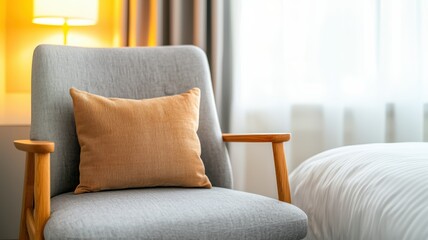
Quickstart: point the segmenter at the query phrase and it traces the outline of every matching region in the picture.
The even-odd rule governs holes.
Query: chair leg
[[[282,142],[273,142],[272,145],[274,157],[275,168],[278,194],[278,199],[281,201],[288,202],[286,203],[291,203],[291,196],[287,170],[285,153],[284,148],[284,143]]]
[[[50,153],[36,153],[35,156],[35,169],[34,188],[35,196],[34,203],[35,207],[34,210],[35,234],[35,239],[44,239],[43,234],[44,227],[50,215]]]
[[[26,157],[25,172],[23,191],[22,200],[21,214],[20,227],[19,238],[20,240],[29,239],[26,222],[27,222],[26,217],[26,210],[29,209],[33,209],[34,191],[34,153],[27,153]]]

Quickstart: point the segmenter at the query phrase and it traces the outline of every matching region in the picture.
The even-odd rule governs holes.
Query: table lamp
[[[98,0],[34,0],[33,23],[37,24],[46,25],[52,25],[63,26],[64,38],[64,45],[68,44],[67,43],[67,37],[69,26],[83,26],[94,25],[97,23],[98,15]]]

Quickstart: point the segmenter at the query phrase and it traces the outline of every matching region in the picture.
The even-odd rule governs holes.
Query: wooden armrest
[[[291,137],[291,133],[264,133],[242,134],[235,134],[225,133],[221,136],[223,136],[223,141],[228,142],[273,142],[271,143],[280,142],[285,142],[289,141]]]
[[[291,203],[291,196],[287,170],[285,154],[284,147],[284,142],[289,141],[291,137],[291,133],[268,133],[246,134],[228,134],[230,133],[222,135],[224,142],[268,142],[272,143],[273,154],[275,167],[277,185],[278,195],[278,200],[286,202]]]
[[[41,141],[23,140],[17,140],[13,142],[16,148],[22,151],[34,153],[49,153],[54,152],[54,144],[53,142],[45,141]]]
[[[20,233],[19,239],[43,239],[43,233],[44,227],[50,215],[50,155],[54,150],[54,143],[47,141],[17,140],[13,142],[17,149],[27,152],[25,174],[23,195],[21,213]]]

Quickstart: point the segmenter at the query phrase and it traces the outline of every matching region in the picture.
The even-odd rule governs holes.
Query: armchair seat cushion
[[[78,195],[67,193],[59,195],[51,199],[52,214],[44,229],[45,239],[58,239],[62,238],[79,239],[99,238],[104,239],[261,239],[302,239],[306,234],[307,229],[306,216],[304,212],[292,205],[273,199],[258,195],[217,187],[211,189],[177,188],[160,188],[134,189],[89,193]]]

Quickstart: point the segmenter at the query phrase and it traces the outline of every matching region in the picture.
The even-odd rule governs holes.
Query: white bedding
[[[428,239],[428,143],[389,143],[387,144],[372,144],[343,147],[327,151],[310,158],[299,166],[290,176],[293,203],[308,214],[309,226],[307,239],[343,239],[347,240],[356,239],[386,239],[414,240]]]

